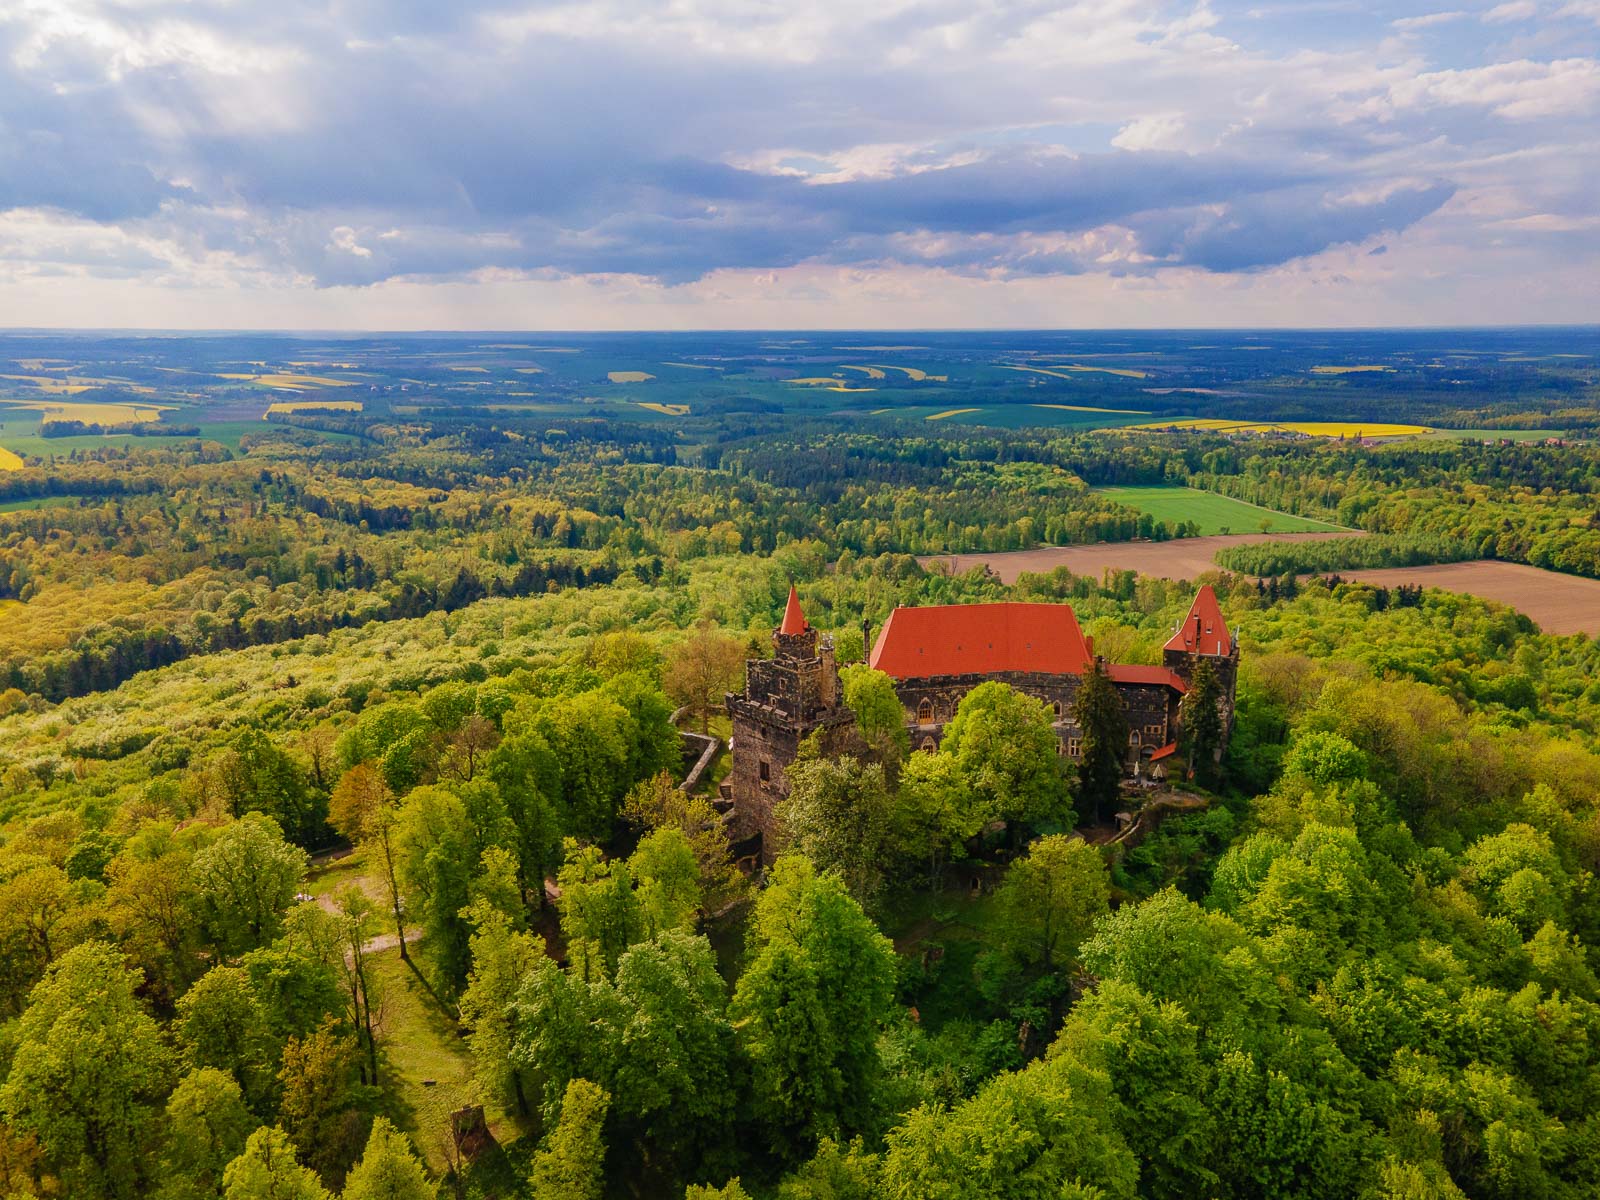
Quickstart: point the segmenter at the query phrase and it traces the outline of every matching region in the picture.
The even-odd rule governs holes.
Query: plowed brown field
[[[1518,564],[1495,561],[1474,562],[1342,572],[1341,577],[1386,586],[1413,584],[1459,592],[1508,605],[1531,617],[1546,634],[1584,633],[1600,638],[1600,581]],[[1063,565],[1075,574],[1098,578],[1108,569],[1127,570],[1173,579],[1191,579],[1218,570],[1212,556],[1225,546],[1283,539],[1295,541],[1352,535],[1346,532],[1214,536],[1159,542],[1106,543],[1011,552],[933,556],[920,559],[925,566],[938,562],[948,563],[957,572],[988,564],[1005,583],[1012,583],[1024,572],[1043,573]]]

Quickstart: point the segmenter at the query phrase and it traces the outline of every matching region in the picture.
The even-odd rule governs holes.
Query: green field
[[[924,421],[935,414],[949,412],[953,409],[972,409],[929,422],[930,427],[954,425],[975,425],[1011,429],[1039,427],[1085,429],[1099,429],[1143,422],[1151,419],[1147,413],[1108,411],[1082,411],[1039,404],[980,404],[952,395],[946,402],[936,405],[894,406],[885,411],[877,411],[889,406],[878,404],[869,409],[859,400],[850,410],[852,415],[863,416],[870,415]],[[1095,407],[1091,401],[1085,401],[1085,407]]]
[[[1549,439],[1572,437],[1571,432],[1557,429],[1461,429],[1435,428],[1425,437],[1455,440],[1511,441],[1516,442],[1541,442]]]
[[[1328,523],[1282,513],[1198,489],[1156,486],[1152,487],[1115,487],[1099,489],[1100,493],[1157,520],[1175,523],[1191,521],[1199,526],[1201,535],[1266,532],[1338,531],[1342,527]]]
[[[76,504],[80,498],[76,496],[47,496],[0,502],[0,513],[34,510],[50,506]]]

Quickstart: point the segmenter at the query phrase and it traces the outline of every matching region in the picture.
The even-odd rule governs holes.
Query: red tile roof
[[[1035,603],[992,603],[982,604],[897,608],[882,628],[870,655],[870,666],[897,678],[1021,672],[1080,675],[1088,669],[1090,653],[1070,605]]]
[[[1214,591],[1209,584],[1200,589],[1184,621],[1165,645],[1163,649],[1212,656],[1227,656],[1231,651],[1231,638]]]
[[[1177,743],[1171,743],[1153,752],[1150,759],[1152,762],[1161,760],[1171,756],[1177,751]]]
[[[809,626],[801,607],[796,588],[791,584],[784,616],[778,632],[787,635],[796,635],[806,632]]]
[[[1169,686],[1181,693],[1187,692],[1187,686],[1183,679],[1167,668],[1159,666],[1121,664],[1109,664],[1106,669],[1106,674],[1113,682],[1129,684],[1160,685]]]

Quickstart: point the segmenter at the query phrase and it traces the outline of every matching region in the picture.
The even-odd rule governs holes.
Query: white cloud
[[[1500,4],[1484,13],[1482,19],[1487,23],[1493,24],[1523,21],[1533,18],[1538,12],[1538,5],[1532,0],[1510,0],[1510,2]]]

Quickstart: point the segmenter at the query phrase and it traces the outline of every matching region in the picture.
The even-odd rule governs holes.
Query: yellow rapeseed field
[[[610,371],[607,376],[611,383],[640,383],[655,379],[654,375],[640,371]]]
[[[221,378],[255,383],[270,388],[281,390],[300,391],[323,387],[350,387],[354,381],[297,373],[274,373],[262,374],[218,373]]]
[[[1194,430],[1222,433],[1263,432],[1286,432],[1315,437],[1344,438],[1363,438],[1411,436],[1431,432],[1429,427],[1411,424],[1373,422],[1238,422],[1215,418],[1181,418],[1173,420],[1126,427],[1137,431]]]
[[[1315,366],[1311,367],[1311,373],[1322,375],[1337,375],[1353,373],[1391,372],[1393,368],[1381,365],[1359,365],[1343,366],[1332,365],[1328,366]]]
[[[17,471],[23,469],[23,461],[19,456],[3,447],[0,447],[0,471]]]
[[[66,401],[33,401],[12,400],[0,402],[14,409],[41,413],[41,424],[55,420],[72,420],[100,424],[123,424],[158,420],[161,411],[170,410],[171,406],[103,403]]]
[[[845,369],[863,372],[871,379],[876,380],[886,379],[886,372],[878,367],[845,364],[841,364],[841,369]]]
[[[363,403],[359,401],[339,400],[299,400],[284,402],[275,402],[269,405],[263,415],[263,421],[271,414],[289,414],[301,411],[335,411],[358,412],[363,411]]]
[[[691,408],[685,404],[670,404],[650,402],[639,402],[639,407],[668,416],[685,416],[689,414]]]
[[[929,415],[925,419],[930,421],[941,420],[958,415],[980,411],[975,407],[967,407],[948,410],[938,413]]]
[[[944,375],[934,376],[919,368],[899,366],[888,364],[877,364],[881,369],[901,371],[907,375],[910,380],[919,382],[923,381],[944,382],[948,381],[948,376]]]

